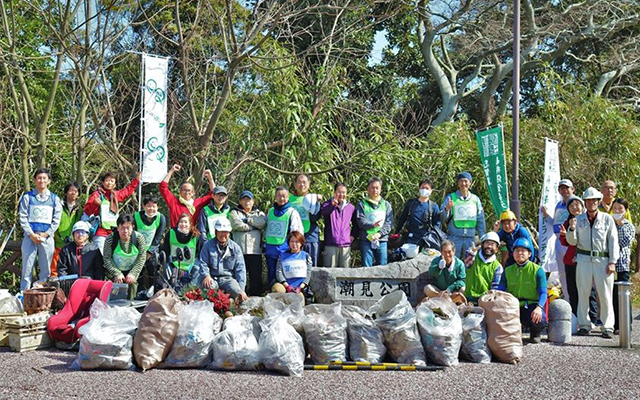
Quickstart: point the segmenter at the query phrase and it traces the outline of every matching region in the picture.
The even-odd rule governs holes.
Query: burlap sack
[[[519,302],[516,297],[506,292],[494,290],[490,290],[479,299],[479,305],[485,312],[485,319],[488,339],[487,343],[494,358],[505,363],[516,363],[522,359],[522,336],[519,311]]]
[[[182,306],[180,299],[172,289],[163,289],[155,294],[144,309],[139,325],[134,338],[133,349],[134,358],[136,362],[144,371],[155,367],[163,361],[169,352],[176,336],[178,328],[178,313]]]

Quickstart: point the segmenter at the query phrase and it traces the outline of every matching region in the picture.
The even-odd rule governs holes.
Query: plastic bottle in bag
[[[262,331],[259,342],[259,351],[260,357],[266,369],[277,371],[285,375],[301,377],[304,369],[304,361],[306,356],[302,337],[298,333],[287,321],[289,317],[288,311],[280,315],[261,321]]]
[[[315,364],[326,364],[332,361],[347,361],[347,322],[341,313],[341,304],[336,302],[330,305],[317,304],[306,306],[304,310],[305,316],[303,323],[306,343],[312,359]]]

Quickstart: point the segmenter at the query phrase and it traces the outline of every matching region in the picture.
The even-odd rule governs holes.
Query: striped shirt
[[[631,253],[631,245],[633,240],[635,236],[635,226],[625,219],[621,226],[617,226],[619,247],[620,249],[620,256],[616,264],[616,272],[629,272],[630,259]]]

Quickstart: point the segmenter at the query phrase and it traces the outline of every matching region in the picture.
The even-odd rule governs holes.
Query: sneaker
[[[541,343],[541,336],[539,335],[533,336],[533,334],[530,338],[529,342],[533,344],[537,344]]]
[[[609,330],[606,330],[602,332],[602,337],[606,339],[612,339],[613,337],[613,332]]]
[[[589,336],[590,331],[584,328],[580,328],[577,333],[576,335],[579,336]]]

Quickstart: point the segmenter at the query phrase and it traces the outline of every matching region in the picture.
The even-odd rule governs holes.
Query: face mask
[[[432,191],[428,189],[419,189],[419,195],[422,197],[429,197]]]
[[[615,220],[620,220],[624,217],[625,213],[613,213],[612,216]]]

